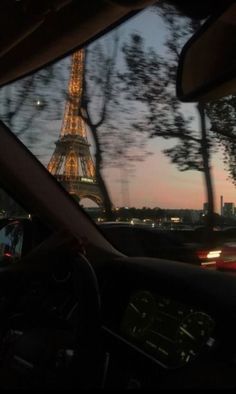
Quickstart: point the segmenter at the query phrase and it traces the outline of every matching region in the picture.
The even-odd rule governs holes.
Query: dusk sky
[[[148,141],[146,150],[153,152],[143,161],[135,162],[131,172],[129,168],[129,163],[125,164],[121,156],[120,163],[116,169],[109,165],[103,170],[114,206],[124,206],[174,208],[202,209],[203,204],[206,200],[205,193],[203,174],[195,171],[180,172],[163,153],[164,149],[174,146],[176,141],[167,141],[160,138],[156,138]],[[129,21],[119,29],[122,42],[126,41],[132,33],[138,33],[144,37],[146,47],[152,47],[161,55],[165,54],[163,43],[167,33],[162,20],[153,12],[146,10]],[[31,127],[33,135],[40,139],[39,144],[32,149],[42,162],[46,166],[54,149],[54,144],[59,137],[65,102],[61,102],[61,119],[42,123],[38,117]],[[212,162],[217,213],[219,212],[220,196],[223,195],[225,202],[236,202],[235,188],[231,181],[227,180],[228,176],[222,161],[222,153],[218,152],[212,156]],[[195,115],[194,105],[186,103],[183,107],[183,112]],[[42,98],[49,102],[53,94],[57,93],[56,89],[52,89]],[[199,130],[197,116],[191,124],[194,130]],[[69,59],[62,60],[64,71],[68,69]],[[138,103],[135,116],[140,117],[140,105]],[[109,36],[101,39],[102,43],[109,43]],[[118,63],[122,68],[122,58],[119,54]],[[23,142],[27,140],[22,136]],[[92,145],[92,141],[89,136]]]
[[[176,166],[170,163],[170,159],[161,152],[165,149],[174,145],[174,141],[167,141],[160,138],[157,138],[150,141],[147,149],[154,153],[143,162],[136,163],[134,172],[129,175],[128,168],[125,174],[118,170],[106,169],[105,173],[111,195],[115,204],[123,206],[125,205],[142,207],[145,206],[167,208],[179,208],[202,209],[203,202],[206,201],[203,175],[201,172],[193,171],[181,172],[177,170]],[[154,13],[148,9],[128,22],[121,29],[123,38],[127,36],[132,32],[137,32],[145,38],[147,45],[156,49],[159,53],[163,54],[165,50],[163,46],[163,42],[166,36],[166,31],[163,21]],[[228,175],[224,168],[222,153],[218,152],[212,156],[212,170],[214,182],[216,209],[218,213],[220,209],[220,196],[223,195],[225,202],[236,202],[235,186],[227,179]],[[183,110],[195,115],[195,112],[192,104],[185,104]],[[197,131],[199,128],[197,116],[193,122],[193,126]],[[129,176],[128,182],[124,182],[124,175]]]
[[[176,168],[162,152],[163,146],[161,139],[157,139],[154,143],[156,147],[154,154],[141,163],[136,165],[135,173],[129,177],[129,181],[126,188],[122,187],[121,180],[121,171],[117,170],[108,170],[105,172],[110,192],[115,202],[118,206],[122,206],[127,205],[141,207],[145,206],[165,208],[177,208],[202,209],[203,202],[206,201],[203,174],[196,171],[179,172]],[[218,213],[220,209],[220,196],[223,195],[225,202],[236,202],[235,189],[231,181],[227,180],[228,175],[223,167],[221,154],[215,154],[212,159],[213,175],[216,203],[216,209]]]

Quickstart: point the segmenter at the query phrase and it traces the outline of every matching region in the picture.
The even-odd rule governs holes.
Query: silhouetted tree
[[[223,146],[224,152],[224,162],[231,178],[235,183],[236,177],[236,172],[235,168],[236,160],[236,151],[235,144],[236,136],[235,132],[236,104],[236,96],[230,96],[215,101],[197,103],[196,108],[200,122],[200,149],[195,150],[194,144],[183,150],[185,143],[181,143],[181,148],[177,146],[166,152],[173,159],[173,154],[178,166],[183,164],[183,162],[190,159],[195,151],[195,157],[201,155],[202,157],[202,169],[204,173],[207,195],[209,211],[207,217],[207,226],[208,230],[212,229],[215,221],[214,196],[211,171],[211,151]],[[169,76],[175,83],[176,73],[176,66],[179,60],[179,55],[184,43],[189,35],[192,35],[200,26],[200,20],[204,15],[204,4],[199,15],[199,19],[196,18],[196,13],[194,19],[191,18],[191,7],[186,2],[183,8],[189,8],[188,17],[181,15],[181,6],[179,11],[170,5],[163,3],[161,7],[155,6],[156,11],[162,16],[168,29],[169,35],[166,42],[171,61],[166,67],[170,70]],[[207,120],[210,125],[207,129]]]
[[[236,184],[236,122],[236,95],[230,95],[230,96],[220,99],[212,101],[208,104],[206,104],[206,113],[210,121],[211,126],[211,130],[217,137],[224,151],[224,162],[230,178],[233,182],[235,186]]]
[[[104,205],[107,219],[114,220],[114,214],[110,195],[102,173],[104,166],[108,164],[111,167],[122,167],[128,162],[142,159],[144,154],[138,153],[134,154],[136,148],[144,147],[144,137],[134,125],[135,113],[132,119],[132,110],[125,100],[117,73],[117,63],[119,48],[119,36],[116,31],[108,45],[99,43],[91,47],[86,50],[83,95],[81,106],[81,114],[91,132],[95,145],[95,150],[96,176],[104,198]]]
[[[211,173],[210,157],[212,147],[217,145],[217,138],[206,126],[206,109],[204,103],[195,104],[195,112],[198,116],[200,126],[198,131],[193,124],[193,117],[186,112],[187,105],[182,103],[177,99],[175,91],[176,75],[180,52],[184,44],[199,26],[199,22],[183,16],[178,13],[175,8],[167,4],[161,4],[163,6],[154,8],[164,20],[167,31],[167,36],[165,44],[167,52],[165,57],[158,54],[152,49],[146,49],[142,38],[136,34],[131,36],[130,42],[125,44],[123,48],[127,67],[127,72],[120,76],[128,88],[128,94],[130,99],[134,99],[139,101],[146,105],[146,114],[144,119],[140,122],[138,122],[137,127],[148,132],[150,137],[160,137],[179,141],[171,148],[165,150],[164,153],[176,164],[180,171],[193,170],[202,171],[204,175],[209,209],[207,228],[210,234],[214,224],[214,196]]]
[[[1,118],[18,137],[27,139],[28,143],[37,143],[37,137],[33,132],[32,126],[35,125],[36,121],[38,120],[47,122],[51,120],[60,119],[62,114],[63,102],[65,98],[65,85],[66,81],[65,64],[57,63],[45,68],[35,73],[1,88],[0,95],[1,103],[0,112]]]
[[[47,67],[35,73],[1,88],[0,93],[0,118],[21,141],[31,150],[36,150],[39,158],[50,152],[47,135],[48,123],[57,119],[61,119],[65,97],[66,73],[65,74],[66,64],[58,63]],[[9,196],[2,190],[0,190],[0,199],[1,207],[6,215],[18,217],[27,213]]]

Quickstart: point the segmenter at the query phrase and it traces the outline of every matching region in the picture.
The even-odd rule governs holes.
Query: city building
[[[206,215],[208,213],[209,205],[206,201],[203,205],[203,214]]]
[[[220,215],[223,216],[223,196],[220,196]]]
[[[232,202],[225,202],[223,208],[223,216],[230,218],[233,218],[234,216],[234,203]]]

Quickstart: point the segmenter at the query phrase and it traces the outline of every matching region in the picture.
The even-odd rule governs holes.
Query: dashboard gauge
[[[123,333],[135,339],[142,339],[146,331],[151,325],[153,321],[155,313],[156,302],[153,296],[149,292],[143,291],[134,294],[130,299],[126,310],[123,319],[121,327]]]
[[[122,320],[121,327],[122,334],[129,338],[130,342],[137,345],[165,368],[178,368],[190,362],[198,356],[206,345],[210,347],[214,344],[213,332],[215,327],[215,323],[209,315],[203,312],[197,311],[187,305],[183,305],[173,300],[152,294],[147,291],[140,291],[132,295],[129,301]]]
[[[155,330],[151,327],[147,331],[143,345],[144,349],[162,363],[165,364],[171,360],[172,360],[175,349],[174,344],[168,337],[166,337]]]
[[[211,336],[214,329],[214,322],[211,317],[204,313],[200,312],[195,312],[189,314],[183,319],[178,328],[177,335],[177,359],[182,363],[186,363],[198,356],[203,346],[208,343],[213,344],[214,340]]]

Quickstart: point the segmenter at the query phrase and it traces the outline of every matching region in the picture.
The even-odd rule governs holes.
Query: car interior
[[[233,389],[236,385],[235,371],[236,353],[236,278],[230,274],[202,269],[196,264],[187,264],[180,260],[182,244],[177,242],[174,251],[168,250],[171,239],[162,242],[163,254],[157,258],[149,245],[140,250],[137,243],[137,253],[130,253],[125,230],[117,228],[118,239],[117,245],[108,230],[99,227],[16,136],[2,120],[0,126],[0,187],[31,215],[30,220],[15,217],[0,221],[0,244],[10,242],[9,248],[14,250],[14,257],[8,249],[0,250],[0,388],[5,389],[171,389]],[[3,87],[61,59],[120,25],[155,2],[144,0],[93,0],[89,2],[79,2],[75,0],[2,0],[0,6],[0,85]],[[206,74],[193,86],[191,72],[192,63],[188,59],[188,46],[199,58],[199,52],[188,43],[181,55],[177,83],[177,93],[184,102],[206,99],[207,94],[225,94],[236,73],[227,73],[209,84],[205,84]],[[204,21],[209,18],[208,26],[212,26],[224,12],[233,13],[232,1],[208,1],[192,4],[188,1],[174,0],[169,2],[182,13]],[[191,42],[195,43],[204,38],[205,28]],[[216,90],[216,83],[223,88]]]

